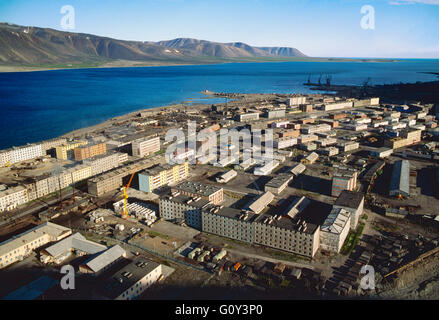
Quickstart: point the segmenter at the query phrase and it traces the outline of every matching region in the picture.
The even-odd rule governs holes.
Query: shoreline
[[[213,62],[203,61],[199,63],[165,63],[167,62],[159,63],[151,63],[139,61],[115,61],[96,66],[92,66],[52,67],[12,66],[0,65],[0,73],[11,73],[34,72],[45,71],[68,70],[100,69],[123,68],[161,67],[186,66],[193,66],[214,65],[238,63],[271,63],[294,62],[333,62],[356,63],[395,63],[404,60],[399,58],[391,59],[385,58],[381,59],[377,58],[364,59],[360,58],[329,58],[309,57],[305,58],[301,57],[290,57],[289,59],[269,60],[245,60],[245,58],[241,61],[211,61]]]
[[[54,137],[29,143],[36,144],[41,142],[58,138],[72,138],[79,135],[83,135],[89,132],[103,129],[117,122],[125,121],[131,118],[136,118],[139,113],[146,112],[157,113],[157,112],[187,107],[187,101],[191,101],[191,99],[176,104],[164,105],[148,108],[143,108],[110,118],[94,125],[79,128]],[[410,88],[409,95],[413,93],[413,87],[421,92],[423,90],[439,101],[439,81],[429,81],[418,83],[400,83],[370,86],[366,87],[368,92],[363,92],[368,96],[379,96],[384,101],[388,99],[396,99],[391,94],[395,92],[389,89],[397,89],[399,95],[401,88]],[[357,95],[362,88],[361,86],[347,85],[334,85],[328,87],[323,85],[319,86],[311,85],[311,90],[326,92],[334,92],[338,95],[352,96]],[[226,97],[231,93],[222,92],[203,91],[199,93],[211,98]],[[194,108],[206,107],[212,104],[209,103],[194,103],[189,107]],[[439,73],[431,72],[425,72],[435,74],[439,76]],[[234,93],[239,96],[244,93]],[[246,93],[251,95],[259,93]],[[0,150],[5,150],[11,147],[8,147]]]

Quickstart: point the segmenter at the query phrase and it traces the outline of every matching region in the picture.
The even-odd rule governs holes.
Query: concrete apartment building
[[[51,242],[62,240],[72,234],[71,229],[60,226],[50,222],[46,222],[42,224],[7,240],[1,243],[0,244],[0,269],[8,266],[30,255],[34,250]]]
[[[319,247],[320,235],[320,230],[318,226],[313,224],[307,223],[303,221],[291,219],[291,217],[260,215],[254,223],[254,243],[297,254],[313,258]]]
[[[233,239],[250,243],[254,243],[254,235],[253,222],[257,215],[247,212],[245,213],[239,210],[227,207],[223,208],[219,207],[211,207],[203,210],[201,219],[202,223],[202,231]]]
[[[43,155],[46,155],[48,151],[55,150],[56,147],[66,143],[68,139],[64,138],[58,138],[54,139],[48,140],[41,142],[41,146]]]
[[[63,160],[74,159],[74,149],[81,146],[86,145],[87,145],[87,141],[68,141],[67,143],[60,145],[56,147],[56,158],[59,159]]]
[[[211,202],[207,200],[201,199],[199,197],[195,198],[186,195],[182,195],[177,192],[176,195],[167,195],[160,198],[159,203],[159,207],[160,217],[166,220],[173,222],[179,222],[183,221],[189,226],[201,230],[202,228],[202,217],[201,210],[211,205]]]
[[[113,153],[109,154],[105,154],[86,159],[82,161],[82,163],[91,167],[91,171],[92,175],[93,176],[106,172],[119,166],[119,162],[120,154],[118,153]]]
[[[282,149],[286,148],[291,147],[297,144],[297,138],[289,137],[283,137],[273,141],[273,144],[274,148],[278,149]]]
[[[333,173],[331,193],[331,195],[337,197],[340,195],[343,190],[353,191],[356,187],[357,179],[358,172],[354,170],[346,170],[340,169]]]
[[[104,143],[93,143],[85,145],[74,148],[74,156],[76,161],[80,161],[100,155],[105,154],[107,150],[106,149],[106,144]]]
[[[337,146],[341,153],[342,152],[347,152],[355,150],[359,148],[360,146],[358,142],[348,141],[346,142],[342,142],[338,144],[337,145]]]
[[[7,164],[11,164],[32,159],[43,156],[42,148],[41,144],[31,144],[26,146],[18,147],[14,147],[10,149],[4,150],[0,152],[0,166],[3,166]]]
[[[340,194],[333,206],[333,208],[338,209],[343,209],[351,213],[351,217],[350,221],[351,223],[350,229],[355,230],[357,227],[359,219],[363,213],[364,203],[364,194],[359,192],[343,190]]]
[[[115,300],[134,300],[152,285],[156,283],[162,276],[162,265],[148,259],[142,257],[138,257],[121,269],[109,276],[105,279],[101,289],[104,298]]]
[[[304,96],[297,96],[299,97],[294,97],[288,98],[286,99],[286,103],[288,107],[293,107],[298,106],[304,104],[306,104],[306,97]]]
[[[123,184],[123,179],[130,176],[134,171],[138,172],[143,170],[147,168],[150,168],[154,165],[159,165],[164,163],[164,157],[157,156],[149,158],[136,161],[121,167],[116,168],[92,178],[87,181],[88,185],[88,193],[89,193],[95,196],[100,196],[106,193],[115,191],[120,188]]]
[[[349,233],[351,223],[350,222],[350,213],[343,209],[337,208],[333,208],[331,212],[325,220],[320,229],[320,247],[325,250],[333,252],[339,253],[347,236]]]
[[[177,183],[187,178],[189,174],[188,162],[186,161],[185,163],[172,165],[166,164],[161,165],[147,169],[139,173],[139,190],[146,192],[151,192],[156,189],[165,186],[172,184]]]
[[[132,155],[138,157],[143,157],[154,153],[160,151],[160,137],[157,136],[157,137],[141,139],[133,141],[131,145],[132,145]]]
[[[29,200],[26,188],[22,186],[18,186],[16,187],[8,188],[8,189],[1,191],[0,192],[0,212],[13,210],[14,209],[18,206],[25,203],[29,201]]]
[[[316,133],[326,132],[331,130],[332,128],[330,125],[326,124],[319,124],[317,125],[311,125],[301,126],[303,127],[299,130],[303,133],[308,135]]]
[[[281,118],[285,117],[285,109],[275,109],[271,110],[268,110],[266,113],[266,115],[268,119]]]
[[[239,114],[234,118],[238,121],[241,122],[254,121],[259,120],[259,113],[242,113],[244,114]]]
[[[175,193],[179,192],[183,195],[189,196],[194,198],[199,197],[204,200],[209,201],[215,205],[222,203],[223,199],[223,189],[212,185],[203,184],[198,182],[189,181],[185,181],[171,188],[171,192]]]

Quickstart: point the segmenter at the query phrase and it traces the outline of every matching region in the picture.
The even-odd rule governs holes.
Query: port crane
[[[126,192],[129,188],[130,186],[135,173],[136,173],[137,166],[136,166],[133,171],[130,177],[128,184],[125,186],[123,186],[123,192],[122,197],[124,200],[124,209],[122,213],[122,218],[127,218],[128,214],[127,205],[128,194]]]

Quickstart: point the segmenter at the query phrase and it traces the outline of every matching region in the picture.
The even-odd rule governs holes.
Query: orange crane
[[[133,171],[129,180],[129,181],[127,185],[123,187],[123,192],[122,197],[124,200],[124,210],[122,214],[122,218],[126,218],[128,216],[127,203],[128,196],[126,192],[129,188],[130,186],[135,173],[136,173],[137,166],[136,166]]]

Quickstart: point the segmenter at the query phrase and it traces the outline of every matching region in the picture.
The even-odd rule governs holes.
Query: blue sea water
[[[13,73],[0,73],[0,149],[53,138],[76,129],[93,125],[116,116],[137,110],[192,100],[198,102],[214,103],[219,101],[207,99],[201,92],[206,89],[217,92],[271,93],[310,93],[310,89],[303,85],[311,74],[311,81],[317,81],[320,74],[332,76],[332,83],[361,85],[368,77],[371,84],[386,84],[404,82],[429,81],[438,80],[437,76],[424,72],[439,72],[439,60],[404,60],[397,62],[366,63],[362,62],[308,62],[244,63],[209,65],[95,69],[84,69]]]

